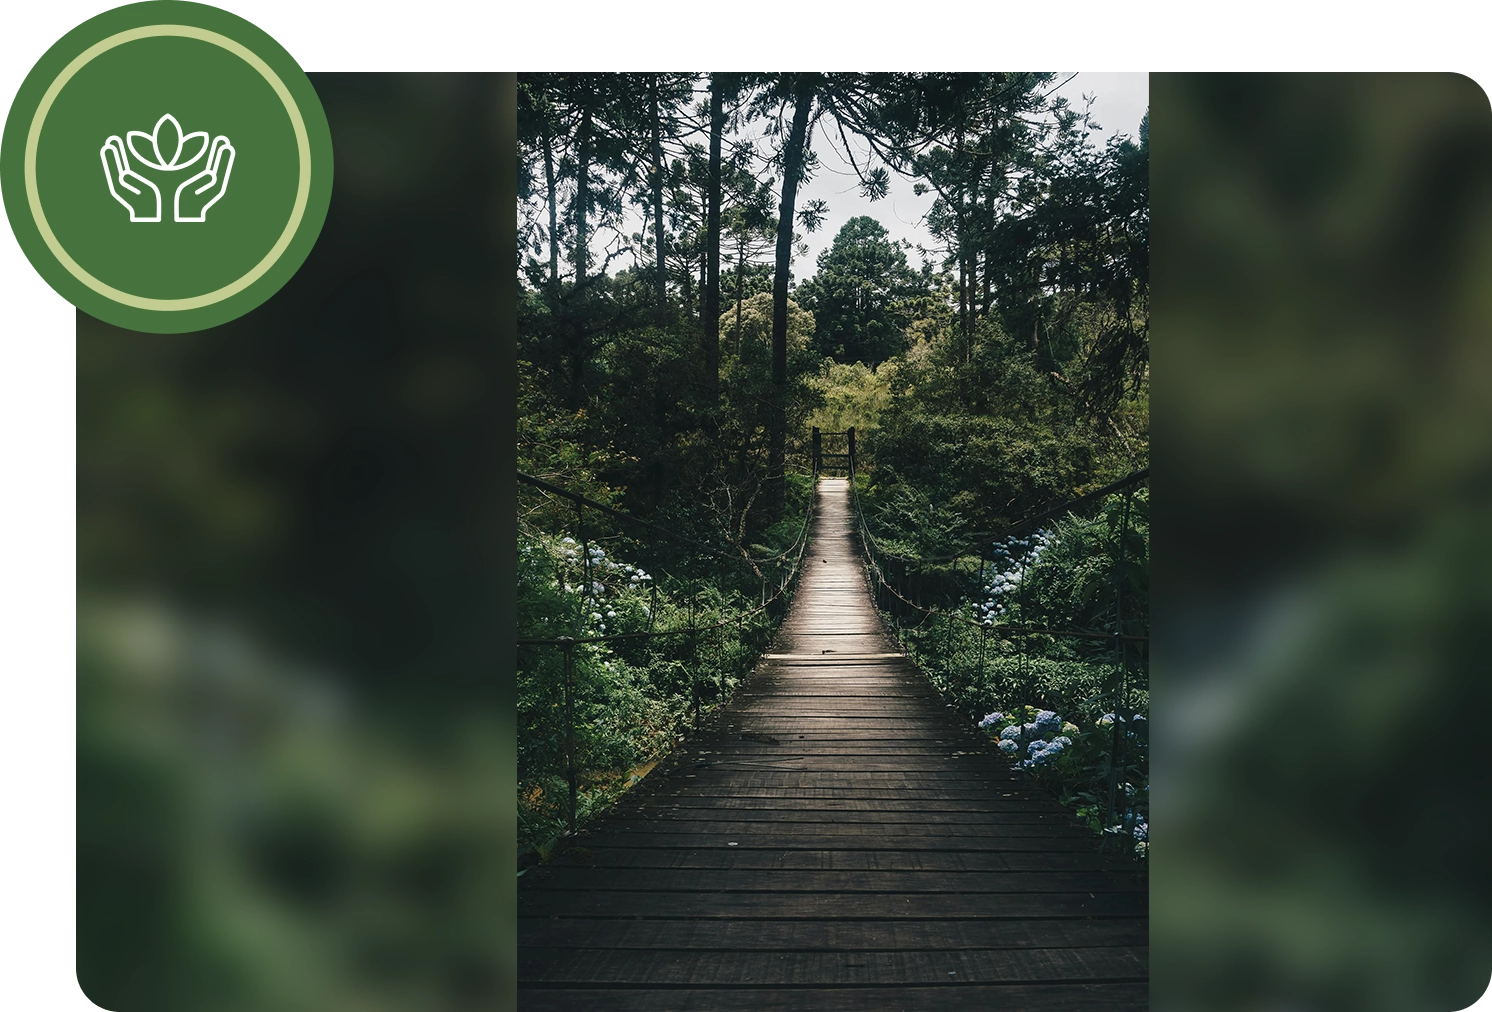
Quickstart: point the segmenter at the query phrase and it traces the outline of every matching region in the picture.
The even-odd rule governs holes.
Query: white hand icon
[[[212,140],[205,166],[202,171],[186,180],[176,188],[174,200],[174,214],[176,222],[206,222],[206,211],[225,195],[236,151],[227,138],[220,135]]]
[[[117,136],[110,136],[100,150],[100,154],[110,192],[114,199],[130,211],[130,222],[160,222],[162,212],[160,191],[154,183],[132,170],[123,140]]]
[[[202,169],[175,187],[173,207],[175,222],[205,223],[207,211],[226,194],[236,151],[227,137],[219,135],[209,143],[207,131],[184,133],[174,115],[166,114],[159,118],[151,133],[135,130],[129,131],[127,143],[118,136],[109,136],[100,153],[111,195],[130,211],[130,222],[160,222],[162,218],[161,186],[170,186],[170,176],[158,177],[159,183],[140,174],[135,167],[168,174],[187,170],[201,159]]]

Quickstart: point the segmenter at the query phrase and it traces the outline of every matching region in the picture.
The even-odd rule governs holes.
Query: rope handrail
[[[813,511],[811,502],[805,517],[805,521],[795,545],[798,553],[793,568],[782,582],[778,591],[754,608],[729,619],[707,625],[664,630],[653,630],[588,637],[521,638],[515,642],[521,646],[562,646],[608,642],[635,639],[642,639],[711,631],[748,619],[765,611],[786,593],[801,567],[802,555],[806,548],[808,523]]]
[[[1004,636],[1008,632],[1018,635],[1044,635],[1109,641],[1122,640],[1133,642],[1148,642],[1148,636],[1079,630],[1063,630],[1041,627],[1009,624],[981,623],[951,612],[941,612],[937,609],[923,607],[905,597],[885,578],[878,565],[871,559],[871,569],[879,585],[906,606],[925,615],[944,614],[948,619],[971,628],[978,628]]]
[[[939,614],[938,609],[926,608],[906,598],[886,578],[878,556],[903,562],[922,563],[950,561],[962,557],[964,553],[929,559],[920,559],[900,556],[882,549],[870,531],[860,507],[856,491],[852,484],[850,489],[856,523],[861,537],[868,565],[878,584],[904,605],[925,615]],[[1083,630],[1060,630],[1048,628],[980,623],[951,612],[945,612],[949,619],[972,628],[980,628],[1004,636],[1007,630],[1019,630],[1018,635],[1045,635],[1109,641],[1121,640],[1148,643],[1148,637],[1115,632],[1105,633]],[[1025,525],[1062,513],[1081,503],[1128,488],[1148,478],[1148,466],[1110,484],[1039,513],[1031,515],[1005,529],[1003,537]]]
[[[608,505],[521,471],[515,471],[518,480],[551,494],[602,512],[618,519],[644,527],[715,558],[736,563],[743,561],[754,565],[775,562],[785,557],[795,549],[796,543],[776,555],[759,558],[754,557],[744,550],[737,554],[722,552],[696,540]],[[812,500],[810,496],[809,513],[812,508]],[[803,530],[806,531],[806,520]]]

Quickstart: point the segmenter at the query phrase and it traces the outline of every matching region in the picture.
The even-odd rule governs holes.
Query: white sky
[[[828,247],[843,223],[860,214],[876,218],[895,239],[906,239],[916,246],[932,246],[932,238],[921,222],[936,197],[931,193],[918,197],[913,191],[914,180],[892,173],[889,196],[873,203],[861,196],[854,172],[837,149],[841,146],[837,130],[817,131],[813,144],[821,163],[816,176],[801,188],[796,205],[801,209],[809,199],[824,199],[830,207],[824,226],[815,233],[803,236],[810,253],[804,258],[794,258],[795,281],[813,276],[819,252]],[[1140,123],[1148,107],[1148,74],[1139,73],[1079,73],[1069,81],[1072,71],[1058,73],[1057,82],[1066,82],[1053,93],[1067,98],[1074,107],[1082,109],[1084,95],[1093,95],[1092,118],[1103,129],[1094,133],[1094,143],[1100,147],[1115,133],[1137,137]],[[921,259],[914,249],[908,256],[913,267],[920,266]]]
[[[895,239],[904,239],[917,246],[931,247],[934,241],[921,221],[935,199],[933,194],[918,196],[913,192],[914,180],[892,173],[888,197],[874,203],[860,195],[857,178],[841,152],[838,131],[823,120],[811,143],[821,162],[815,176],[800,188],[795,206],[801,210],[809,200],[823,199],[830,209],[822,227],[814,233],[802,235],[809,254],[794,259],[794,280],[802,280],[814,275],[818,254],[830,245],[840,228],[853,216],[868,215],[877,219]],[[1093,97],[1092,115],[1101,130],[1095,131],[1094,142],[1100,147],[1114,133],[1137,137],[1139,125],[1148,107],[1148,75],[1143,73],[1079,73],[1059,72],[1055,94],[1067,98],[1074,107],[1082,109],[1085,94]],[[629,235],[644,228],[642,211],[629,211],[623,227]],[[600,263],[601,251],[615,236],[598,234],[593,245]],[[624,255],[612,260],[611,272],[631,266],[632,257]],[[920,266],[921,258],[914,249],[908,256],[913,267]],[[763,129],[759,122],[748,128],[753,137]],[[856,159],[863,159],[865,152],[857,148]]]

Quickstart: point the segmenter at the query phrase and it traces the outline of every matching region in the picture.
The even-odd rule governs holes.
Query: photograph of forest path
[[[519,80],[518,646],[519,1006],[529,1009],[1140,1009],[1148,1007],[1148,129],[1144,76],[1034,73],[521,74]],[[1103,110],[1134,109],[1133,129],[1104,129]]]

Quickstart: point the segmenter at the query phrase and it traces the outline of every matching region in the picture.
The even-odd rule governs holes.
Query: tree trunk
[[[733,340],[733,347],[735,355],[739,357],[741,350],[741,324],[744,278],[744,258],[746,243],[746,238],[744,232],[739,236],[736,278],[735,307],[735,326]]]
[[[981,239],[984,250],[984,267],[982,277],[982,315],[987,319],[990,313],[993,282],[993,259],[990,254],[997,218],[996,205],[997,183],[998,171],[992,164],[985,205],[984,226]]]
[[[768,479],[772,484],[769,506],[773,518],[780,518],[785,500],[785,465],[788,293],[793,241],[796,194],[803,163],[807,126],[815,96],[814,81],[809,75],[799,75],[794,86],[794,114],[784,154],[784,175],[780,199],[773,295],[771,434],[769,450]]]
[[[668,312],[666,288],[666,242],[664,228],[663,160],[657,75],[653,74],[649,81],[649,93],[651,109],[651,181],[654,221],[656,274],[655,283],[656,315],[660,326],[667,324]]]
[[[592,111],[588,106],[582,113],[577,135],[577,188],[574,213],[576,230],[574,250],[575,283],[573,292],[583,300],[587,272],[590,260],[587,215],[590,197],[589,176],[592,151]],[[578,408],[585,403],[585,374],[589,353],[589,337],[583,312],[572,316],[568,322],[570,353],[570,408]]]
[[[964,250],[965,239],[960,234],[956,240],[958,247],[957,265],[958,269],[959,317],[958,323],[961,346],[961,361],[968,362],[968,283],[966,271],[966,254]]]
[[[575,283],[577,290],[583,287],[589,263],[589,239],[587,225],[587,215],[589,199],[589,175],[592,150],[592,139],[591,135],[592,117],[591,110],[587,107],[582,113],[577,139],[577,191],[575,201],[576,236],[574,249]]]
[[[723,100],[724,74],[711,74],[710,137],[707,203],[706,245],[706,275],[704,289],[704,305],[705,325],[703,330],[705,378],[709,403],[714,404],[719,394],[719,354],[720,282],[719,278],[722,188],[722,136],[725,124]]]
[[[546,124],[542,137],[545,177],[549,215],[549,238],[550,284],[552,289],[558,291],[559,275],[558,211],[555,174],[551,136]]]

